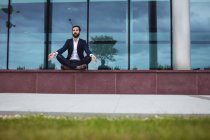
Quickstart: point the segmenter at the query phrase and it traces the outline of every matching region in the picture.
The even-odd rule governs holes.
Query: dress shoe
[[[83,70],[87,68],[87,64],[83,64],[78,66],[75,68],[78,70]]]

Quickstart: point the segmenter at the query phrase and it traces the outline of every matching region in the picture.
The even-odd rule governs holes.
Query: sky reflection
[[[10,29],[9,69],[15,69],[18,67],[24,67],[28,69],[38,69],[44,62],[45,32],[44,28],[45,18],[45,5],[44,0],[39,0],[41,1],[31,2],[25,1],[12,3],[13,9],[11,16],[11,23],[16,26]],[[91,0],[89,18],[89,41],[91,41],[91,37],[106,35],[113,37],[117,42],[114,47],[120,51],[114,57],[117,61],[107,61],[106,65],[108,65],[113,68],[118,67],[122,69],[128,69],[128,30],[127,1],[99,1],[95,2]],[[71,18],[72,22],[81,26],[82,28],[81,38],[88,40],[87,39],[87,3],[80,1],[63,2],[57,1],[53,1],[52,8],[52,16],[51,51],[55,51],[65,43],[66,39],[71,38],[71,25],[68,18]],[[199,68],[210,67],[210,59],[209,55],[210,49],[210,17],[209,13],[210,1],[201,2],[199,1],[191,1],[191,33],[192,47],[191,52],[192,68]],[[131,49],[130,60],[131,68],[145,69],[149,69],[149,36],[148,1],[132,1],[131,6],[131,40],[130,45]],[[170,5],[169,0],[157,2],[157,29],[158,65],[170,66],[171,59],[170,36]],[[7,29],[6,27],[7,15],[2,9],[5,2],[1,4],[0,19],[0,46],[2,51],[0,53],[0,69],[6,69],[6,51]],[[100,64],[100,62],[96,65],[90,64],[89,69],[97,69]],[[60,70],[60,65],[55,59],[51,62],[56,64],[56,68]]]

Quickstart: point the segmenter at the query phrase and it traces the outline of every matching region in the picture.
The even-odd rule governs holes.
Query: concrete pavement
[[[210,115],[210,96],[205,95],[201,96],[178,95],[130,95],[96,94],[34,94],[24,93],[20,94],[16,93],[15,94],[9,93],[0,93],[0,115],[15,114],[26,114],[30,113],[34,114],[39,113],[57,115],[94,115],[100,114],[111,115],[174,115]]]

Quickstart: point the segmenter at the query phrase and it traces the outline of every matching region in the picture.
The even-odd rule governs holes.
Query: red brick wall
[[[51,70],[0,70],[0,93],[54,93],[77,94],[175,94],[179,94],[187,95],[185,94],[196,95],[210,95],[210,71],[203,71],[199,70],[185,71],[163,70],[149,70],[127,71],[100,71],[96,70],[82,71],[73,71]]]

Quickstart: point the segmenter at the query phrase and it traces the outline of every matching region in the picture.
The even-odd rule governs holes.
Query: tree
[[[115,45],[117,41],[115,40],[110,36],[106,36],[100,35],[102,36],[91,37],[90,47],[92,50],[92,51],[101,62],[101,66],[103,61],[104,63],[106,60],[115,61],[114,56],[115,55],[116,55],[118,51],[114,46]]]

